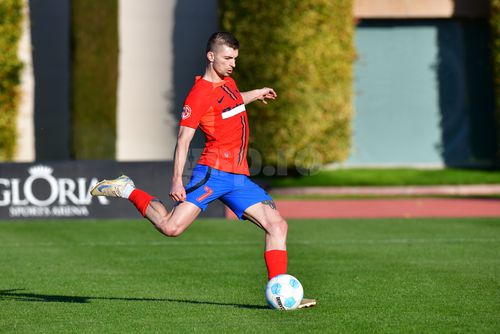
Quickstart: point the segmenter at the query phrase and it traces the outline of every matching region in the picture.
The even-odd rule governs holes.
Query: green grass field
[[[500,184],[500,170],[452,169],[454,168],[436,169],[389,168],[347,168],[343,169],[321,170],[315,172],[309,176],[268,177],[262,179],[268,182],[270,187],[291,187],[314,186],[402,186],[415,185],[419,186],[430,185],[456,185],[479,184]]]
[[[179,239],[166,239],[144,221],[72,221],[0,222],[0,332],[58,333],[64,332],[107,333],[151,332],[274,333],[332,332],[356,333],[500,333],[500,220],[473,219],[302,220],[289,220],[289,272],[302,281],[307,297],[317,298],[319,304],[316,308],[287,312],[268,310],[263,293],[266,280],[262,232],[249,223],[219,220],[199,220]]]

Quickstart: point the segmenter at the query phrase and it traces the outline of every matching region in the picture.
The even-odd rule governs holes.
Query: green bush
[[[497,161],[500,161],[500,0],[491,0],[491,16],[490,18],[492,34],[492,54],[494,73],[494,90],[496,98],[497,131],[498,135],[497,140]]]
[[[314,165],[346,160],[348,156],[351,136],[353,69],[355,54],[353,37],[354,29],[352,10],[352,0],[276,0],[271,2],[263,0],[221,0],[220,5],[220,18],[222,28],[233,33],[240,40],[240,54],[235,75],[239,88],[243,91],[264,86],[273,87],[279,98],[266,106],[257,102],[248,107],[251,126],[251,145],[261,153],[264,164],[279,166],[286,160],[286,167],[310,168]]]
[[[18,56],[18,46],[22,33],[23,11],[23,0],[1,0],[0,3],[0,161],[5,161],[12,160],[15,154],[17,139],[17,110],[19,106],[21,73],[23,65]]]
[[[116,104],[118,69],[118,0],[72,0],[72,80],[71,104],[72,114],[72,156],[77,159],[114,159],[116,148]]]

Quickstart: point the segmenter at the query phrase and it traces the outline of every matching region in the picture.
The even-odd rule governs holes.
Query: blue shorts
[[[243,220],[243,214],[246,209],[255,204],[267,200],[272,201],[272,198],[259,186],[250,180],[248,176],[240,174],[236,174],[225,172],[203,165],[197,164],[194,169],[189,183],[186,187],[186,201],[194,204],[204,211],[210,202],[219,199],[235,213],[238,218]]]

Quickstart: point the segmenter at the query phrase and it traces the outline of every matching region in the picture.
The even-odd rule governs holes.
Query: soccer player
[[[210,202],[219,199],[234,212],[239,219],[250,221],[265,231],[265,251],[264,255],[269,278],[286,273],[287,267],[286,241],[288,225],[278,212],[272,199],[263,189],[249,179],[249,171],[246,157],[248,144],[249,132],[248,120],[245,105],[259,100],[267,104],[266,100],[273,100],[277,98],[276,92],[271,88],[266,87],[245,92],[239,91],[234,80],[230,77],[235,67],[238,55],[239,43],[232,34],[225,32],[216,32],[209,38],[206,51],[207,64],[204,76],[195,78],[195,83],[185,101],[182,113],[174,157],[174,166],[171,189],[169,195],[177,204],[169,213],[159,200],[140,189],[136,188],[132,180],[125,175],[113,180],[104,180],[96,184],[91,191],[92,196],[101,196],[126,198],[134,204],[141,214],[149,220],[159,232],[169,237],[178,236],[189,227]],[[190,143],[198,127],[204,133],[206,141],[204,149],[194,169],[189,184],[184,188],[182,177]],[[310,299],[304,299],[300,307],[314,306],[317,301]]]

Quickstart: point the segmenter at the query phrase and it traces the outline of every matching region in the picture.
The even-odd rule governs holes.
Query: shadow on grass
[[[89,303],[94,300],[127,301],[150,302],[168,302],[201,305],[232,306],[231,307],[247,309],[268,309],[268,307],[260,305],[254,305],[230,303],[215,302],[178,299],[160,298],[146,298],[124,297],[104,297],[82,296],[49,295],[23,292],[26,289],[11,289],[9,290],[0,290],[0,301],[9,300],[27,302],[47,302],[70,303]]]

